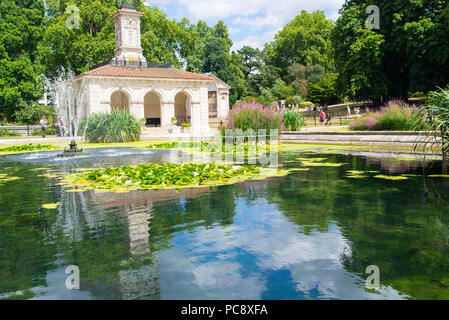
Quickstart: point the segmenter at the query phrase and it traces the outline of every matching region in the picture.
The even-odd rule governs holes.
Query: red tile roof
[[[117,67],[106,65],[86,72],[79,77],[85,75],[98,76],[121,77],[150,78],[159,79],[174,79],[197,80],[215,80],[212,77],[200,74],[184,71],[178,69],[166,68],[144,68],[122,67]]]

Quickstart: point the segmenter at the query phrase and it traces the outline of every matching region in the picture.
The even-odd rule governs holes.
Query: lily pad
[[[378,175],[374,176],[374,178],[378,178],[381,179],[397,181],[402,180],[408,180],[408,177],[402,176],[393,176],[381,175]]]
[[[57,207],[61,205],[60,201],[55,203],[44,204],[43,203],[42,208],[47,209],[56,209]]]

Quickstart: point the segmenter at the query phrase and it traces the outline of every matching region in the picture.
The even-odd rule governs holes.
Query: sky
[[[317,10],[323,10],[327,17],[335,21],[338,17],[338,12],[345,0],[219,0],[145,0],[146,5],[156,6],[163,10],[170,19],[175,19],[179,21],[184,17],[188,18],[193,24],[200,20],[204,20],[211,26],[215,25],[219,20],[223,20],[228,27],[233,44],[232,50],[237,50],[246,45],[258,48],[262,48],[265,43],[271,41],[277,32],[303,10],[310,12]]]

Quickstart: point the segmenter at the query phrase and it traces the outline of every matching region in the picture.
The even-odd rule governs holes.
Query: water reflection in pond
[[[420,173],[420,162],[395,162],[387,168],[385,160],[344,155],[323,155],[287,153],[282,158],[288,166],[298,167],[301,162],[294,159],[309,157],[325,157],[331,162],[348,164],[340,167],[310,167],[308,171],[294,172],[286,177],[244,182],[231,186],[188,190],[140,191],[118,194],[94,191],[68,193],[52,174],[73,172],[78,168],[102,167],[140,164],[150,161],[168,161],[169,151],[122,149],[89,149],[90,156],[69,160],[56,160],[51,152],[26,154],[0,157],[1,172],[21,179],[0,182],[0,298],[70,299],[356,299],[449,298],[449,257],[448,180],[443,178],[427,179],[418,176],[402,181],[376,179],[371,175],[362,179],[347,179],[346,170],[379,171],[384,174],[396,166],[401,173]],[[378,265],[381,273],[381,287],[378,291],[365,289],[365,268],[370,265]],[[65,268],[69,265],[79,266],[81,273],[81,291],[67,290]],[[55,209],[43,209],[42,204],[58,204]]]

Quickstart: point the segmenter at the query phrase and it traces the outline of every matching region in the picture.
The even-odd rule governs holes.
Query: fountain
[[[78,147],[75,140],[71,140],[71,143],[69,144],[69,148],[65,148],[63,153],[59,154],[58,153],[58,157],[66,157],[83,156],[88,155],[87,153],[83,152],[83,149]]]
[[[87,101],[85,81],[78,82],[74,81],[74,73],[67,72],[58,79],[53,87],[55,88],[58,113],[58,118],[63,120],[66,124],[64,127],[64,138],[62,138],[62,143],[63,147],[68,145],[68,148],[64,148],[64,152],[57,157],[69,157],[87,155],[82,148],[78,148],[77,143],[82,144],[85,139],[85,133],[80,138],[79,133],[79,127],[81,120],[86,116],[86,99]]]

